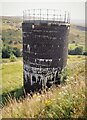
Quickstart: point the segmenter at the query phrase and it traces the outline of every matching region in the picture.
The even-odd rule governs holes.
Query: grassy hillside
[[[8,44],[12,46],[12,47],[16,47],[21,49],[22,47],[22,31],[21,26],[22,22],[22,18],[18,17],[2,17],[2,39],[4,44]]]
[[[14,47],[22,48],[22,28],[21,30],[22,24],[22,18],[20,17],[2,17],[2,39],[5,44],[9,44]],[[85,42],[85,32],[83,27],[81,30],[81,26],[71,25],[70,29],[69,40],[70,45],[72,46],[73,41],[74,42],[79,45],[79,44],[83,46],[84,46]],[[0,29],[1,31],[1,27],[0,25]]]
[[[75,25],[71,25],[70,30],[69,39],[69,43],[73,43],[71,42],[75,41],[75,43],[82,45],[86,44],[85,43],[85,31],[84,31],[80,29]]]
[[[83,117],[85,113],[85,68],[85,57],[83,56],[68,56],[68,62],[67,67],[69,68],[70,72],[68,77],[65,83],[60,85],[58,88],[55,88],[55,86],[52,90],[45,94],[44,93],[40,96],[35,94],[33,98],[31,99],[28,97],[24,99],[19,99],[21,100],[16,101],[14,97],[13,100],[10,96],[9,99],[8,97],[9,101],[8,105],[4,106],[2,110],[2,116],[7,118],[10,117],[16,118],[17,117],[23,118],[25,117],[29,118],[30,117],[50,117],[55,118],[64,117],[75,117],[73,118]],[[9,62],[8,58],[7,61],[5,58],[2,69],[3,77],[2,75],[3,81],[3,94],[6,93],[17,90],[21,88],[22,88],[23,83],[22,72],[23,72],[22,65],[22,59],[19,59],[15,62]],[[20,91],[16,91],[17,95],[20,94],[21,91],[19,90]]]

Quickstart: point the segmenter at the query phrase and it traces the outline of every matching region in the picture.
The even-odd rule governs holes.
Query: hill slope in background
[[[3,16],[2,19],[2,40],[4,44],[9,44],[13,47],[15,47],[15,46],[20,48],[21,50],[22,46],[22,17],[11,17]],[[85,43],[85,28],[84,26],[76,25],[71,24],[69,38],[69,43],[74,43],[72,42],[77,43],[81,44],[79,45],[84,45]],[[1,31],[1,27],[0,25],[0,29]]]

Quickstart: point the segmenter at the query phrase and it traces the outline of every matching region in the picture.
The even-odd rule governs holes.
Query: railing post
[[[24,14],[24,10],[23,13],[23,23],[25,21]]]
[[[30,10],[28,10],[29,14],[29,23],[30,21]]]
[[[66,10],[65,13],[64,22],[66,22]]]
[[[41,22],[41,8],[40,10],[40,24]]]
[[[47,22],[48,20],[48,8],[47,10]]]
[[[35,9],[33,9],[33,20],[35,24]]]

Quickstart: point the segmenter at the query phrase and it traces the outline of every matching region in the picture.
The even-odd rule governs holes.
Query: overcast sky
[[[63,2],[58,2],[54,0],[53,0],[46,2],[46,0],[44,0],[44,3],[43,1],[41,2],[37,0],[34,1],[38,1],[36,2],[33,1],[35,0],[31,0],[28,2],[25,1],[27,0],[20,2],[3,2],[6,0],[3,0],[2,4],[1,2],[2,12],[2,16],[23,16],[23,10],[30,9],[56,9],[64,11],[69,11],[70,13],[71,19],[74,19],[85,20],[85,2],[78,2],[78,0],[77,1],[76,3],[74,0],[73,1],[75,2],[70,1],[72,2],[64,2],[61,0]],[[0,14],[1,16],[1,12]]]

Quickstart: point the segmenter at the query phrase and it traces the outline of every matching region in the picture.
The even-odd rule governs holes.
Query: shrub
[[[74,39],[72,42],[73,43],[75,43]]]
[[[19,49],[15,47],[14,49],[13,47],[13,52],[16,57],[18,57],[22,56],[22,52],[19,50],[21,49]]]
[[[72,49],[68,50],[68,54],[70,55],[74,55],[74,50],[70,50]]]
[[[18,42],[16,41],[14,41],[15,46]]]
[[[83,55],[87,56],[87,51],[86,51],[82,53],[84,54]]]
[[[68,54],[71,55],[82,55],[83,53],[83,47],[76,47],[75,49],[71,50],[72,49],[68,50]]]
[[[15,55],[13,53],[10,57],[10,62],[15,62],[17,59]]]
[[[12,53],[13,53],[13,49],[9,46],[7,46],[5,45],[2,50],[2,58],[9,58]]]
[[[11,40],[10,39],[9,44],[12,44],[14,42]]]
[[[23,56],[22,55],[22,51],[21,53],[20,49],[16,48],[13,48],[9,46],[5,45],[4,47],[3,45],[2,54],[2,58],[10,58],[10,55],[13,54],[17,57]]]
[[[78,55],[82,55],[83,53],[83,47],[76,47],[75,50],[75,54]]]

